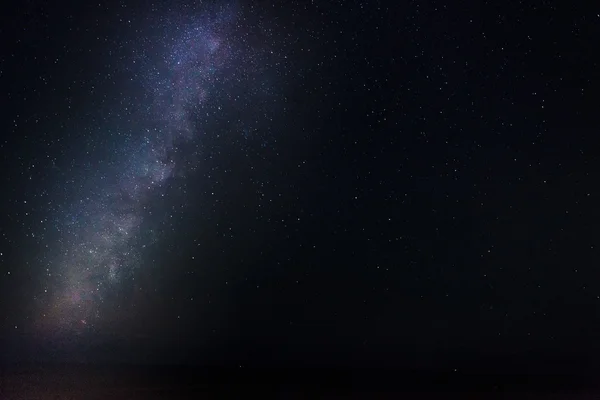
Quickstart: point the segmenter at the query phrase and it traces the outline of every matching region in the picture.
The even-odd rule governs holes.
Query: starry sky
[[[0,82],[2,97],[0,256],[0,336],[6,360],[29,362],[68,361],[162,363],[286,363],[406,365],[452,363],[478,355],[577,357],[596,353],[600,345],[600,276],[593,227],[600,219],[597,209],[599,171],[597,144],[600,72],[595,44],[600,33],[600,11],[546,1],[487,3],[349,1],[345,2],[135,1],[60,2],[60,7],[32,0],[13,3],[1,18]]]

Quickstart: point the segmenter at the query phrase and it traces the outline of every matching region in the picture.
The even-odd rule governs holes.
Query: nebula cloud
[[[140,37],[134,41],[138,46],[135,72],[132,77],[144,90],[140,103],[119,105],[135,107],[137,113],[132,122],[123,123],[129,130],[124,132],[109,159],[101,161],[96,171],[88,171],[76,191],[77,199],[63,209],[57,222],[58,242],[50,244],[59,249],[48,270],[48,285],[52,289],[41,319],[43,327],[54,332],[80,332],[96,329],[108,308],[120,306],[109,302],[110,293],[116,293],[124,280],[135,279],[135,270],[140,267],[141,252],[152,239],[152,234],[144,231],[143,226],[146,216],[152,212],[153,200],[160,196],[167,183],[182,166],[178,165],[177,156],[180,147],[202,134],[210,134],[195,122],[195,116],[202,114],[216,91],[223,90],[229,80],[239,80],[247,71],[240,73],[239,68],[250,68],[253,63],[242,38],[235,36],[236,13],[230,8],[210,16],[196,20],[172,19],[159,25],[157,38]]]

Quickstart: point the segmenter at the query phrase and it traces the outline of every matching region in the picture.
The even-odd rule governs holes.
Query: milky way
[[[152,213],[154,202],[162,196],[169,181],[177,173],[189,173],[195,163],[181,163],[178,151],[192,141],[197,146],[193,153],[198,158],[197,139],[204,135],[216,134],[197,121],[216,107],[215,97],[224,98],[223,90],[248,76],[252,71],[256,56],[245,42],[236,25],[236,13],[230,9],[199,18],[171,18],[157,25],[154,36],[140,36],[133,41],[132,77],[145,91],[136,103],[126,101],[120,107],[136,107],[135,117],[119,123],[127,128],[118,133],[114,151],[93,169],[83,173],[74,201],[63,208],[57,219],[58,241],[50,246],[57,249],[48,269],[46,285],[49,299],[44,308],[41,325],[53,332],[81,332],[95,329],[122,303],[109,301],[110,296],[118,292],[124,281],[135,279],[135,273],[141,264],[141,255],[146,246],[156,240],[155,235],[143,225],[148,215]]]

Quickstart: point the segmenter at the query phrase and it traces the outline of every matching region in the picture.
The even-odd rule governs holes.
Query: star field
[[[108,169],[100,162],[95,173],[86,176],[89,192],[85,188],[78,191],[81,200],[72,207],[67,207],[66,215],[61,215],[56,228],[59,232],[59,241],[65,248],[53,268],[58,290],[44,319],[50,319],[49,324],[56,324],[62,329],[94,329],[96,319],[101,319],[107,293],[124,279],[134,279],[134,270],[140,266],[139,251],[149,243],[142,231],[142,224],[147,213],[151,213],[151,202],[175,171],[177,154],[176,145],[189,140],[203,128],[191,126],[191,113],[201,113],[220,80],[232,78],[219,73],[231,57],[229,43],[221,44],[221,40],[233,40],[229,37],[219,38],[217,34],[226,35],[218,25],[226,22],[215,20],[188,26],[180,22],[175,30],[178,37],[170,41],[165,38],[167,54],[163,55],[159,67],[147,65],[149,78],[144,83],[149,92],[137,107],[141,109],[129,123],[132,128],[124,133],[115,160],[108,163]],[[133,104],[120,104],[127,110]],[[174,28],[166,26],[167,35]],[[143,129],[138,135],[136,129]]]
[[[11,358],[124,359],[152,361],[263,360],[270,353],[273,360],[315,359],[325,363],[425,363],[484,354],[542,353],[580,355],[597,350],[599,293],[595,236],[598,161],[593,148],[597,147],[598,62],[594,47],[600,28],[599,12],[547,2],[488,4],[349,2],[276,4],[237,2],[108,2],[74,5],[64,12],[33,2],[17,7],[1,25],[9,45],[0,57],[0,75],[7,101],[3,114],[1,206],[5,211],[0,224],[0,289],[7,299],[0,334],[12,342]]]
[[[180,197],[186,194],[185,176],[192,174],[198,176],[202,161],[214,157],[214,142],[205,140],[206,136],[221,136],[213,121],[230,102],[245,108],[249,102],[256,102],[258,112],[261,100],[272,101],[274,88],[267,87],[268,69],[269,56],[278,57],[268,42],[253,46],[248,40],[248,29],[240,20],[240,12],[233,7],[210,7],[199,15],[187,17],[180,12],[148,22],[146,28],[134,31],[133,38],[122,45],[130,52],[122,67],[136,91],[125,94],[114,104],[108,105],[104,120],[85,141],[84,158],[71,161],[68,178],[53,158],[51,164],[64,179],[48,195],[62,199],[58,205],[50,201],[46,204],[46,220],[50,226],[38,234],[39,244],[45,248],[36,259],[45,268],[38,288],[44,290],[34,296],[36,307],[35,326],[45,335],[62,338],[66,336],[98,333],[99,328],[119,314],[119,309],[132,305],[134,301],[122,298],[122,287],[134,285],[136,271],[142,263],[141,254],[146,248],[157,243],[168,221],[153,222],[153,215],[165,209],[169,184]],[[251,135],[262,142],[261,147],[265,149],[273,138],[268,133],[260,134],[252,126],[260,122],[259,117],[249,121],[238,120],[230,138],[244,152]],[[181,217],[186,208],[182,203],[168,206],[168,218]],[[215,181],[210,172],[202,174],[208,186]],[[32,231],[31,238],[36,239],[36,233]]]

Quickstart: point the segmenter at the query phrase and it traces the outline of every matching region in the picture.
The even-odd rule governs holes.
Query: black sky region
[[[484,356],[520,359],[575,357],[591,362],[598,351],[600,293],[599,250],[593,227],[600,222],[598,140],[600,11],[585,2],[520,1],[508,2],[379,1],[277,2],[103,1],[12,2],[1,17],[0,260],[2,356],[10,362],[106,362],[271,365],[454,365]]]

